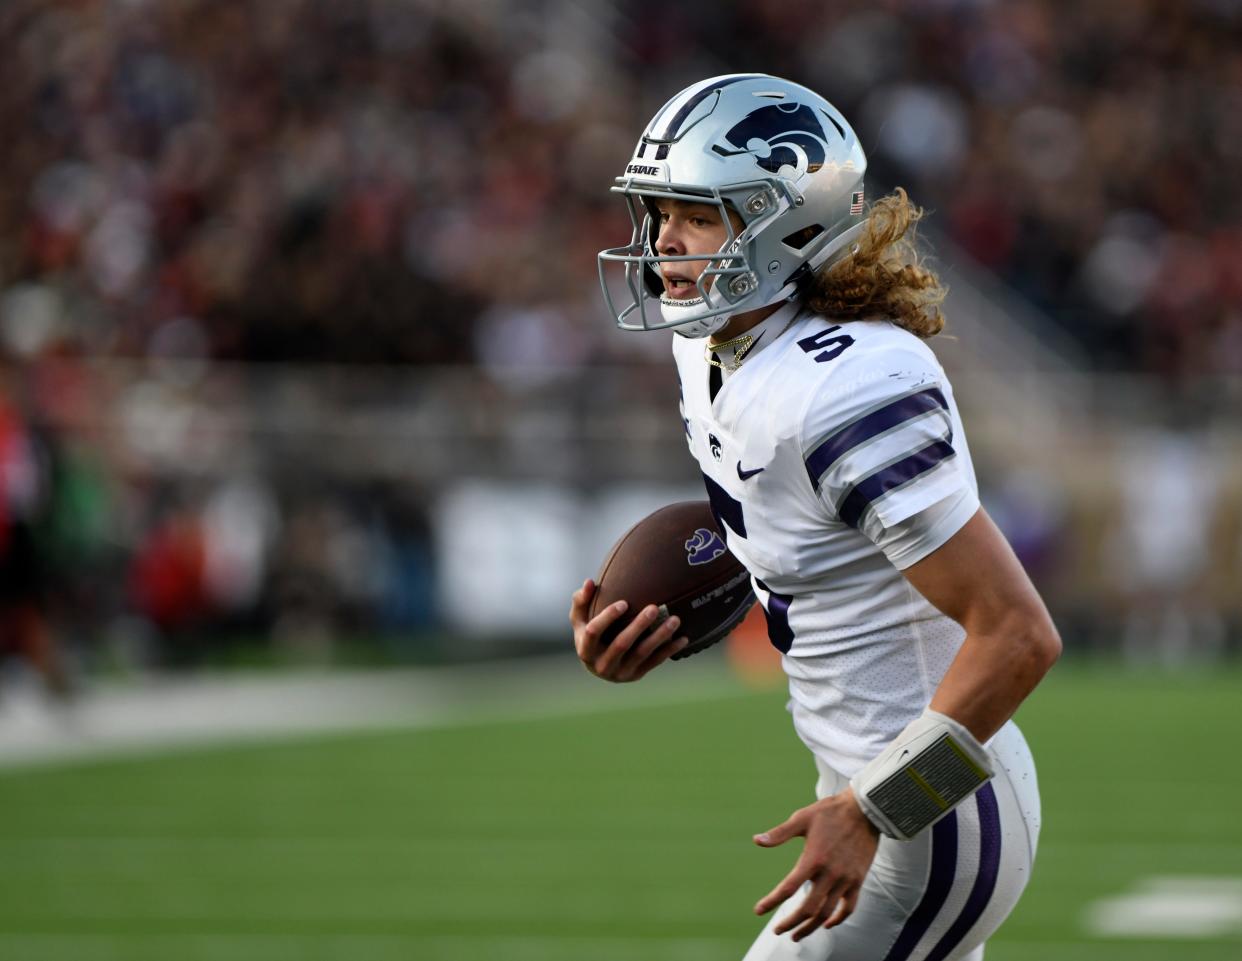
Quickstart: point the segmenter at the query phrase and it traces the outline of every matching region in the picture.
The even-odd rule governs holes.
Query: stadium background
[[[629,233],[624,207],[606,193],[642,124],[674,89],[715,72],[768,69],[823,91],[853,120],[870,157],[870,195],[900,184],[932,212],[925,235],[951,288],[948,334],[934,343],[956,382],[988,506],[1014,544],[1063,628],[1068,656],[1022,716],[1039,752],[1050,816],[1032,890],[988,958],[1236,958],[1242,951],[1242,834],[1231,817],[1239,776],[1209,763],[1236,754],[1242,633],[1242,8],[1235,0],[751,2],[678,4],[571,2],[9,0],[0,7],[0,419],[0,790],[4,810],[0,957],[205,957],[714,957],[739,955],[752,926],[745,909],[781,867],[746,850],[748,835],[805,800],[811,785],[754,632],[629,691],[588,684],[567,653],[566,598],[621,530],[651,506],[699,493],[682,442],[666,342],[613,331],[599,301],[594,252]],[[288,734],[317,734],[294,742],[183,753],[185,742]],[[323,732],[382,725],[381,736]]]

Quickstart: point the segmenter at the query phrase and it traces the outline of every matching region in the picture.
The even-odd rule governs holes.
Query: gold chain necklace
[[[705,346],[705,358],[708,363],[730,373],[738,371],[745,356],[755,342],[755,338],[750,334],[744,334],[730,340],[714,346]],[[733,362],[727,366],[714,357],[716,351],[730,347],[734,348]]]
[[[740,367],[745,356],[765,331],[761,329],[757,335],[746,333],[713,347],[709,345],[705,347],[705,358],[708,363],[729,373],[736,372]],[[735,347],[733,363],[727,365],[715,359],[714,351],[730,347]],[[794,323],[800,315],[796,312],[773,337],[772,342],[780,338]]]

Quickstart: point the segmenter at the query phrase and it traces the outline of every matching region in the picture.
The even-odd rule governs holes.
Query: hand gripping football
[[[682,620],[677,636],[689,637],[689,644],[673,658],[680,659],[702,651],[727,635],[741,620],[755,599],[747,572],[728,550],[717,528],[707,501],[670,504],[645,517],[626,532],[608,554],[596,579],[597,587],[589,612],[591,617],[618,600],[628,601],[628,612],[611,625],[602,640],[606,645],[650,603],[661,609],[661,619],[676,615]]]

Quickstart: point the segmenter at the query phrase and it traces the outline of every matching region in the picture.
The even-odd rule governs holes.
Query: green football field
[[[788,724],[780,694],[720,685],[705,695],[647,707],[331,737],[0,772],[0,959],[7,961],[290,961],[396,959],[423,961],[702,961],[739,958],[759,925],[748,909],[792,864],[797,847],[760,851],[748,839],[809,800],[814,772]],[[1046,819],[1036,874],[1023,902],[988,948],[988,961],[1209,961],[1242,959],[1242,779],[1236,735],[1242,727],[1242,674],[1235,669],[1194,676],[1168,676],[1061,665],[1019,717],[1040,763]]]

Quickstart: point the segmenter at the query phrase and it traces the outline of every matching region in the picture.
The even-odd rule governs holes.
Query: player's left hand
[[[849,788],[796,811],[782,824],[753,838],[760,847],[775,847],[796,836],[806,838],[802,853],[793,869],[780,884],[756,904],[755,913],[764,914],[795,895],[805,882],[811,882],[811,888],[800,906],[781,921],[773,930],[778,935],[793,931],[792,940],[800,941],[821,927],[829,928],[841,923],[854,911],[866,875],[874,858],[879,841],[879,832],[859,808]]]

